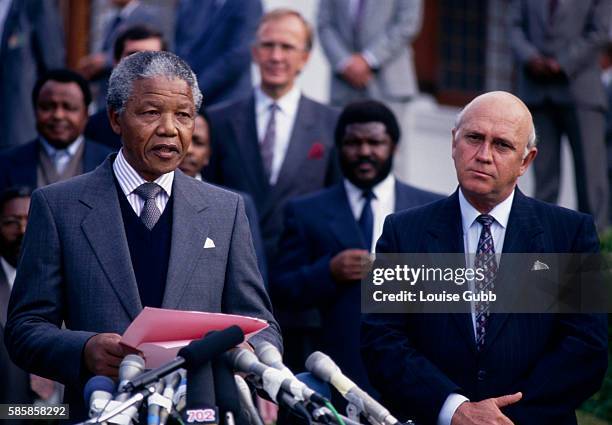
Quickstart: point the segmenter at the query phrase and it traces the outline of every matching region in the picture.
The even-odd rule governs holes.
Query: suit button
[[[486,370],[480,369],[482,370],[478,370],[477,375],[477,380],[480,381],[484,381],[486,377]]]

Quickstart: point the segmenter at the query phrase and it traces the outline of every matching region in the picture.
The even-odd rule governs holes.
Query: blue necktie
[[[360,229],[366,245],[367,249],[370,250],[371,249],[373,234],[373,227],[374,223],[373,212],[371,206],[371,201],[375,196],[371,190],[364,190],[362,195],[365,201],[358,223]]]
[[[475,286],[476,292],[485,292],[494,288],[494,283],[498,268],[497,265],[493,240],[490,228],[495,219],[491,216],[487,214],[482,214],[475,219],[482,225],[482,229],[479,240],[474,265],[475,268],[482,268],[485,279],[479,280],[475,280]],[[484,347],[485,341],[486,327],[490,314],[488,301],[479,301],[475,303],[476,321],[476,346],[479,351]]]

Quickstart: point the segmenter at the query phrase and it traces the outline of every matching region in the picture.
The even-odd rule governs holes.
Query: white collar
[[[141,177],[135,169],[128,163],[123,154],[123,147],[119,152],[113,164],[113,169],[123,192],[126,196],[132,194],[134,190],[147,181]],[[172,191],[172,187],[175,171],[170,172],[162,175],[153,181],[155,183],[162,187],[162,188],[170,198]]]
[[[43,136],[39,136],[39,139],[43,148],[47,154],[50,158],[54,158],[57,153],[61,151],[66,153],[72,158],[76,153],[82,143],[83,143],[84,139],[83,135],[79,135],[72,143],[65,148],[61,149],[56,148],[49,143]]]
[[[266,113],[272,103],[276,103],[280,111],[289,116],[294,116],[297,112],[299,102],[301,95],[301,91],[297,84],[294,84],[290,91],[278,99],[274,100],[263,91],[260,86],[255,88],[255,102],[257,115],[264,113]]]
[[[477,218],[481,214],[465,197],[460,187],[459,190],[459,199],[462,221],[463,233],[466,234]],[[505,230],[507,226],[510,213],[515,192],[515,188],[508,197],[503,201],[495,206],[488,214],[492,216],[498,224],[502,226]]]
[[[380,182],[371,189],[376,199],[382,199],[395,190],[395,179],[394,174],[390,172],[388,176],[384,180]],[[356,201],[363,199],[363,194],[364,190],[356,186],[347,179],[343,178],[344,186],[349,200]]]

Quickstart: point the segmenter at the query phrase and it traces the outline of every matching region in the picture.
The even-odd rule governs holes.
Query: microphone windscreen
[[[106,376],[94,376],[88,380],[84,388],[83,394],[86,405],[89,406],[90,404],[90,398],[94,391],[103,391],[112,394],[115,389],[115,385],[114,381],[110,378]]]
[[[331,399],[331,390],[330,385],[318,378],[309,372],[303,372],[296,375],[296,378],[313,390],[327,399]]]
[[[236,326],[232,326],[220,331],[211,332],[201,339],[193,341],[188,345],[182,348],[178,353],[179,356],[185,359],[185,368],[197,368],[210,361],[218,355],[232,348],[241,343],[244,339],[244,335],[240,327]]]

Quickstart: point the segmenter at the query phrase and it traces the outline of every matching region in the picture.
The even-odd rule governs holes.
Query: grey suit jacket
[[[511,47],[516,58],[518,66],[518,95],[529,105],[540,104],[546,100],[558,103],[607,109],[607,101],[601,78],[598,56],[609,37],[608,32],[611,17],[612,1],[603,0],[559,1],[552,19],[549,18],[549,2],[545,0],[511,0],[508,14]],[[526,70],[526,63],[537,54],[556,58],[567,77],[566,81],[537,81]]]
[[[5,340],[12,358],[24,369],[66,384],[67,400],[81,401],[79,390],[88,376],[82,361],[82,351],[87,340],[96,333],[107,332],[122,333],[142,309],[123,224],[112,168],[112,156],[91,173],[37,190],[33,193],[28,227],[24,240],[22,256],[11,298]],[[253,342],[264,339],[281,348],[280,330],[271,312],[270,302],[258,271],[242,199],[238,195],[189,178],[177,169],[173,186],[174,199],[171,250],[162,308],[233,313],[262,318],[269,322],[270,327],[253,338]],[[214,240],[215,248],[203,248],[206,238]],[[63,320],[67,329],[60,328]]]
[[[333,104],[344,104],[358,97],[368,97],[389,101],[402,101],[416,94],[418,90],[414,64],[410,45],[421,29],[423,9],[421,0],[400,0],[366,1],[359,33],[354,32],[354,20],[349,11],[350,0],[320,0],[318,16],[318,30],[322,46],[333,70],[331,86],[331,99]],[[374,56],[379,64],[374,76],[365,91],[356,90],[336,74],[339,67],[351,54],[367,51]]]
[[[31,92],[36,81],[42,73],[52,68],[58,68],[64,66],[64,36],[61,26],[60,19],[55,3],[43,0],[13,0],[6,18],[4,29],[0,36],[0,108],[0,126],[2,133],[0,140],[0,149],[25,143],[36,136],[35,119],[31,101]]]

